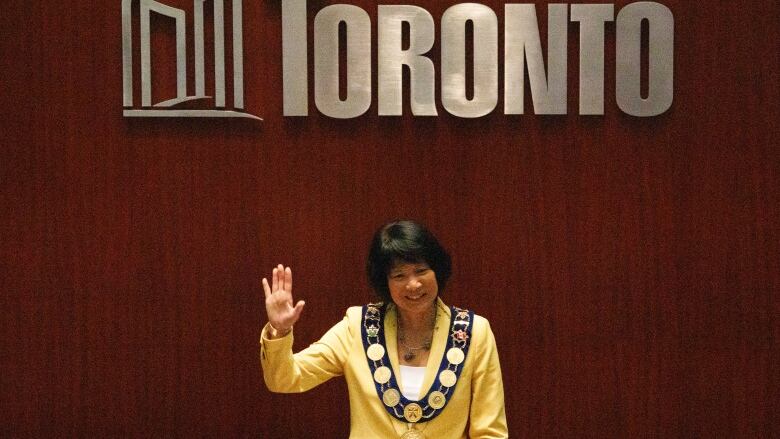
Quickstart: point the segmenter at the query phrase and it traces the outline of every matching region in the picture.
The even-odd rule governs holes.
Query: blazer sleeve
[[[267,339],[268,324],[263,329],[260,342],[261,346],[260,356],[264,380],[269,390],[273,392],[286,393],[296,393],[306,391],[336,376],[344,375],[344,365],[348,356],[348,348],[350,344],[351,332],[348,319],[345,315],[343,320],[336,324],[318,341],[298,353],[292,354],[293,336],[292,331],[285,336],[277,339]]]
[[[487,320],[481,317],[482,323],[479,334],[475,334],[474,344],[476,361],[472,379],[472,398],[470,410],[470,417],[469,438],[474,439],[481,439],[508,438],[508,432],[504,402],[504,391],[500,364],[494,336]],[[475,332],[479,329],[475,326]]]

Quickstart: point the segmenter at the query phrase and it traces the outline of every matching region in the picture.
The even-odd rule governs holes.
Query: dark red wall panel
[[[295,335],[298,349],[315,340],[351,306],[372,300],[362,269],[372,231],[389,218],[410,217],[428,224],[452,252],[456,268],[444,299],[489,317],[496,335],[503,367],[508,420],[512,437],[770,437],[777,436],[780,197],[778,4],[774,2],[663,2],[675,16],[675,88],[672,109],[654,118],[636,118],[621,113],[614,101],[614,23],[607,26],[605,116],[577,115],[577,27],[570,26],[568,116],[503,115],[503,102],[487,117],[467,121],[448,115],[439,102],[439,117],[398,117],[377,117],[376,92],[370,111],[357,119],[335,120],[318,113],[311,95],[309,117],[282,117],[280,2],[244,2],[246,109],[265,121],[202,119],[130,119],[122,118],[121,3],[5,1],[0,15],[0,293],[0,436],[247,436],[268,438],[347,437],[349,418],[345,384],[337,379],[303,395],[274,395],[265,389],[259,367],[257,339],[265,320],[260,281],[277,262],[291,265],[295,272],[295,295],[308,301]],[[154,48],[160,95],[171,95],[173,46],[164,21],[155,21]],[[450,2],[419,1],[437,20]],[[488,2],[503,25],[503,3]],[[309,18],[328,3],[311,0]],[[376,4],[360,1],[375,23]],[[537,3],[544,31],[546,2]],[[191,2],[170,0],[168,4],[191,8]]]

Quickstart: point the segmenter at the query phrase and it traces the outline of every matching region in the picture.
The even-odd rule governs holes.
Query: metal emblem
[[[408,421],[414,423],[418,422],[422,416],[422,409],[420,405],[416,403],[409,403],[404,409],[404,418]]]
[[[463,330],[458,330],[453,333],[453,335],[454,339],[460,341],[464,342],[468,340],[469,336],[467,332]],[[468,322],[464,322],[464,324],[468,324]]]
[[[366,352],[368,358],[374,361],[379,361],[384,356],[385,352],[384,347],[380,344],[374,344],[370,345]]]
[[[457,381],[457,377],[455,373],[451,370],[446,369],[442,371],[439,375],[439,379],[442,385],[446,387],[451,387],[455,385]]]
[[[392,374],[390,369],[385,366],[381,366],[376,369],[374,373],[374,379],[377,383],[382,384],[387,383],[390,379]]]
[[[434,409],[439,409],[445,406],[446,402],[446,397],[442,392],[436,391],[432,391],[429,395],[427,400],[429,405]]]
[[[464,352],[459,348],[455,347],[448,350],[446,355],[448,360],[451,364],[456,365],[460,364],[464,361],[465,357]]]
[[[382,399],[385,405],[389,407],[393,407],[400,402],[400,394],[398,390],[392,388],[387,390],[383,394]]]
[[[404,433],[401,437],[401,439],[425,439],[425,437],[421,431],[414,429],[410,429]]]

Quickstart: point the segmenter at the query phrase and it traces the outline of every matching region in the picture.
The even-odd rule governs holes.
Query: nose
[[[422,284],[421,283],[416,277],[411,277],[409,281],[406,286],[407,290],[412,291],[416,290],[420,288]]]

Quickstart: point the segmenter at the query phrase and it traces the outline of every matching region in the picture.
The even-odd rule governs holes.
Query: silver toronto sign
[[[503,79],[503,114],[524,114],[525,84],[527,80],[534,114],[567,114],[569,23],[579,25],[579,115],[604,115],[606,22],[615,22],[615,101],[620,110],[635,117],[659,116],[671,107],[674,87],[674,20],[672,12],[661,3],[640,1],[628,4],[616,12],[613,4],[550,4],[547,8],[547,38],[546,63],[541,43],[536,5],[528,3],[504,4],[503,50],[503,78],[499,78],[499,20],[494,10],[480,3],[460,3],[447,8],[439,20],[440,64],[438,68],[440,103],[436,101],[437,66],[429,55],[437,39],[436,19],[422,7],[411,5],[377,5],[376,18],[377,111],[380,116],[403,115],[403,68],[409,70],[409,107],[413,116],[437,116],[441,110],[460,118],[476,118],[492,113],[499,103],[499,81]],[[243,69],[242,0],[232,0],[233,88],[232,110],[225,107],[224,0],[212,0],[214,23],[214,109],[200,110],[174,109],[175,105],[194,99],[213,99],[205,91],[203,11],[205,0],[194,0],[195,82],[194,95],[188,95],[187,81],[185,12],[152,0],[140,0],[141,106],[134,107],[132,0],[123,0],[124,115],[128,117],[258,117],[243,111]],[[343,119],[359,117],[370,109],[373,97],[372,17],[363,8],[345,3],[323,6],[313,18],[313,81],[308,64],[309,45],[307,0],[282,0],[282,80],[284,117],[309,115],[309,82],[313,82],[315,108],[326,116]],[[156,104],[151,103],[151,69],[149,16],[152,12],[175,19],[176,35],[177,97]],[[466,44],[473,45],[471,84],[467,84]],[[346,96],[342,99],[338,88],[341,68],[346,68]],[[642,60],[643,22],[647,23],[647,54]],[[340,48],[339,28],[346,29],[345,48]],[[646,66],[646,93],[642,91],[642,63]],[[404,25],[408,31],[408,47],[402,47]],[[340,65],[339,52],[346,52],[346,65]],[[472,85],[472,96],[467,96],[468,85]],[[471,40],[466,40],[470,26]]]

